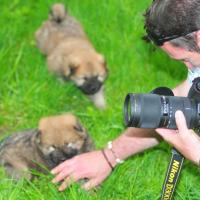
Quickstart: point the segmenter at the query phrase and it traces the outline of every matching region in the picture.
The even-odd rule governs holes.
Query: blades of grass
[[[19,82],[19,78],[17,70],[19,66],[20,68],[20,61],[22,58],[24,47],[25,42],[21,42],[23,43],[21,44],[19,50],[17,54],[17,56],[13,64],[12,69],[12,71],[11,69],[7,78],[8,82],[9,81],[14,77],[16,78],[14,79],[18,82]]]

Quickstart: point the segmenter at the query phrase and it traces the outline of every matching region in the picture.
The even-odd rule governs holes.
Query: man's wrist
[[[102,148],[101,152],[107,163],[113,172],[114,167],[110,161],[110,160],[105,152],[104,148],[103,150]]]
[[[117,165],[115,158],[112,153],[108,148],[104,148],[104,151],[107,157],[113,168]]]
[[[113,142],[111,141],[109,141],[107,145],[107,148],[112,152],[114,159],[115,157],[115,161],[117,164],[121,164],[125,161],[121,159],[113,147]]]

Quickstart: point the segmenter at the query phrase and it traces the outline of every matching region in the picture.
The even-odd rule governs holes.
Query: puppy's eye
[[[76,126],[73,127],[76,131],[81,132],[83,132],[83,130],[82,126],[78,123],[77,122]]]
[[[73,75],[76,73],[77,69],[77,67],[73,67],[71,68],[70,69],[70,74]]]

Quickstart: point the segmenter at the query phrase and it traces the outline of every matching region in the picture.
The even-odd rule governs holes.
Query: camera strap
[[[172,150],[172,154],[170,162],[168,166],[168,168],[165,179],[162,190],[162,193],[161,200],[171,200],[176,186],[176,184],[178,180],[182,167],[183,161],[184,161],[184,157],[174,148]]]

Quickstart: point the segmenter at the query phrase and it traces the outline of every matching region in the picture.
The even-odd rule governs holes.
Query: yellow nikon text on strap
[[[172,155],[170,163],[168,167],[168,171],[167,172],[166,177],[163,188],[161,200],[170,200],[172,198],[175,187],[179,176],[179,174],[181,170],[182,164],[184,160],[184,157],[180,154],[174,149],[172,151]]]

